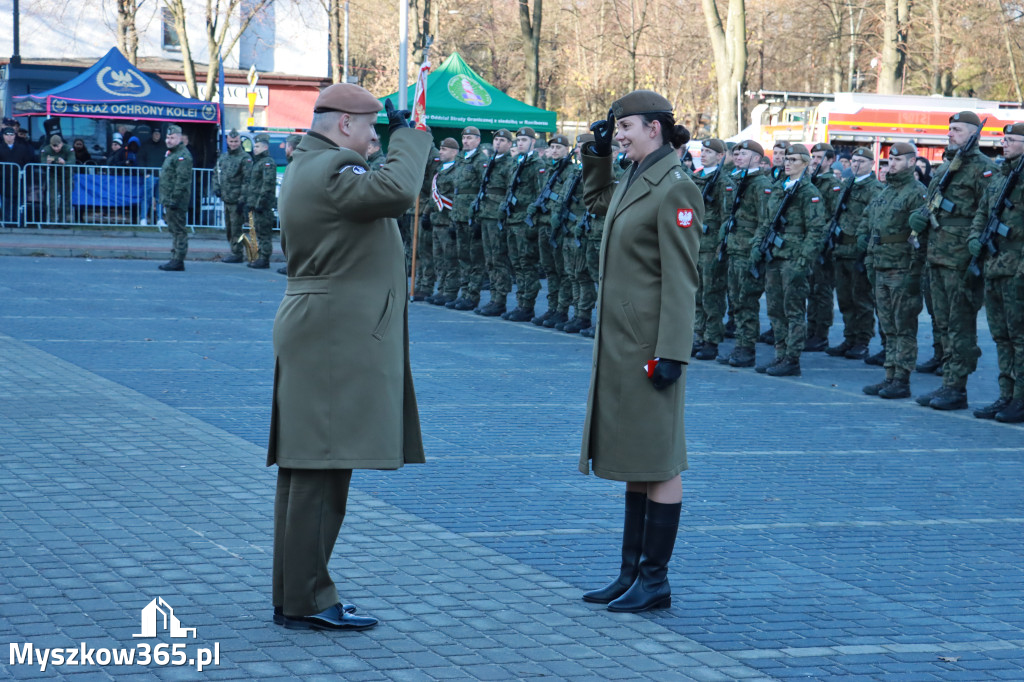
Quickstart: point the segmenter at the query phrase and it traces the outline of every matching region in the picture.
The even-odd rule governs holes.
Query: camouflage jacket
[[[437,194],[449,201],[454,200],[454,193],[457,162],[453,161],[448,164],[442,164],[432,182],[432,196],[435,186]],[[431,223],[434,228],[446,228],[452,223],[452,209],[444,208],[439,210],[432,197],[431,202]]]
[[[375,171],[381,168],[386,160],[386,156],[382,150],[378,150],[367,158],[367,164],[370,170]]]
[[[174,205],[180,209],[185,209],[190,201],[191,193],[193,162],[191,154],[183,143],[168,151],[161,168],[159,178],[159,187],[160,203]]]
[[[773,254],[774,258],[789,259],[805,258],[809,263],[815,261],[823,243],[826,219],[821,195],[805,174],[784,213],[785,224],[775,227],[782,234],[783,242],[781,247],[774,249]],[[751,245],[756,248],[766,235],[771,221],[775,216],[784,198],[787,187],[784,182],[781,186],[774,188],[769,196],[765,221],[759,225]]]
[[[942,196],[953,204],[951,212],[939,208],[932,211],[939,228],[929,227],[928,263],[965,271],[970,258],[966,243],[971,225],[982,196],[991,179],[998,171],[996,165],[976,148],[964,155],[961,167],[957,170]],[[929,193],[938,185],[954,155],[946,151],[947,160],[934,172],[929,188]]]
[[[582,238],[586,224],[584,219],[586,212],[582,202],[583,193],[582,170],[580,166],[573,164],[567,167],[562,175],[562,180],[558,185],[558,192],[556,197],[549,202],[550,218],[551,225],[561,227],[553,233],[556,238],[565,235],[575,235],[576,239]]]
[[[74,151],[69,145],[64,144],[59,152],[55,152],[49,144],[45,144],[41,149],[39,155],[39,163],[46,164],[60,165],[57,159],[64,159],[64,165],[76,165],[76,159]]]
[[[462,153],[456,158],[452,220],[463,223],[468,222],[471,216],[471,206],[477,195],[488,161],[488,155],[478,147],[477,149]]]
[[[268,150],[254,157],[246,188],[245,199],[248,209],[262,211],[273,210],[276,206],[277,174],[277,164],[270,155]]]
[[[432,213],[436,208],[432,199],[433,179],[441,167],[441,162],[438,149],[435,147],[431,149],[425,169],[423,181],[418,199],[418,208],[420,216],[426,215]]]
[[[213,176],[212,186],[213,192],[221,198],[225,203],[234,204],[243,199],[243,193],[247,184],[253,161],[251,156],[239,146],[237,149],[228,151],[220,155],[217,160]]]
[[[707,193],[705,200],[704,224],[702,226],[702,235],[700,241],[700,252],[713,251],[717,249],[719,228],[727,212],[725,204],[726,196],[732,196],[731,192],[726,191],[725,186],[730,183],[730,172],[723,165],[714,185]],[[714,176],[717,169],[707,173],[703,169],[690,175],[692,180],[703,195],[708,184]]]
[[[837,240],[834,252],[835,257],[841,259],[856,259],[861,256],[857,244],[857,233],[861,223],[861,219],[867,206],[871,201],[884,187],[872,171],[865,179],[857,181],[855,177],[842,182],[842,190],[839,194],[840,200],[845,193],[849,183],[853,183],[843,209],[838,218],[839,225],[842,233]]]
[[[749,254],[751,241],[759,226],[764,221],[769,198],[773,191],[773,186],[769,175],[756,169],[742,178],[742,172],[732,175],[726,188],[726,204],[724,208],[723,220],[727,220],[730,216],[734,217],[734,222],[726,238],[726,251],[728,255],[744,258]],[[734,216],[732,210],[738,193],[740,193]]]
[[[552,209],[552,205],[556,203],[565,181],[571,173],[572,167],[571,161],[568,157],[557,161],[547,161],[544,180],[534,206],[529,207],[528,212],[536,223],[549,227],[562,228],[555,224],[558,220],[558,213]]]
[[[506,153],[488,160],[486,171],[487,177],[487,183],[477,216],[479,219],[492,220],[499,220],[499,209],[505,197],[508,185],[516,164],[513,155]]]
[[[820,172],[814,180],[814,184],[821,195],[823,202],[827,221],[831,219],[836,206],[844,188],[841,182],[837,180],[831,170],[827,167],[823,167]]]
[[[924,204],[926,189],[915,177],[913,167],[896,173],[889,173],[881,191],[876,193],[864,210],[857,229],[858,237],[865,236],[868,240],[867,258],[875,269],[922,268],[928,246],[924,237],[919,239],[919,248],[914,248],[909,241],[911,230],[908,221],[910,215]]]
[[[1024,261],[1024,178],[1019,178],[1016,185],[1007,198],[1011,205],[1003,209],[999,216],[999,221],[1008,227],[1010,232],[1005,236],[995,235],[992,240],[997,249],[995,254],[987,253],[984,257],[984,275],[990,278],[1015,276]],[[969,239],[978,239],[985,228],[994,205],[1012,168],[1018,161],[1002,163],[996,175],[985,190],[972,223]]]
[[[524,222],[528,209],[540,193],[546,181],[547,168],[543,165],[543,161],[534,151],[528,154],[517,157],[516,164],[510,176],[510,181],[504,201],[508,203],[508,215],[507,222]]]

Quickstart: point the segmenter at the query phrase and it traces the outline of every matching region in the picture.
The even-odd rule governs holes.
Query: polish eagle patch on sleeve
[[[693,223],[693,210],[681,208],[677,210],[677,225],[680,227],[685,229],[690,227]]]

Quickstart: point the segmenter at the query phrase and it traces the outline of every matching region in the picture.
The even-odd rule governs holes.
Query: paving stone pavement
[[[1024,670],[1024,429],[861,395],[881,370],[819,354],[805,356],[803,378],[776,379],[711,363],[690,363],[686,420],[691,471],[685,472],[683,517],[672,569],[673,609],[646,615],[613,614],[579,600],[580,590],[604,583],[617,564],[623,487],[575,471],[591,358],[589,340],[416,303],[410,307],[411,351],[429,464],[391,472],[358,472],[332,568],[345,599],[383,620],[376,630],[345,635],[286,631],[270,623],[269,585],[274,471],[263,466],[272,373],[271,327],[285,281],[275,273],[216,263],[190,262],[186,273],[161,273],[148,261],[0,257],[0,641],[4,678],[317,679],[373,680],[650,679],[1022,680]],[[10,662],[9,646],[135,648],[141,609],[160,596],[186,627],[197,629],[187,652],[219,643],[220,663],[199,673],[192,666],[37,666]],[[972,406],[995,398],[994,349],[982,323],[983,359],[970,385]],[[934,389],[940,379],[914,375],[915,392]]]

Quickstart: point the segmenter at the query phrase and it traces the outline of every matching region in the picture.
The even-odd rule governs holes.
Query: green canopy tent
[[[528,126],[539,132],[552,133],[556,132],[556,113],[525,104],[502,92],[477,75],[457,53],[453,53],[428,75],[426,98],[426,122],[437,141],[450,136],[460,140],[459,134],[465,126],[473,125],[484,131],[494,131],[506,127],[514,133],[519,127]],[[377,117],[377,124],[387,130],[387,119],[383,110]],[[408,101],[411,110],[416,89],[414,84],[408,87]],[[398,103],[397,92],[388,95],[397,108]],[[490,142],[489,137],[485,133],[484,142]]]

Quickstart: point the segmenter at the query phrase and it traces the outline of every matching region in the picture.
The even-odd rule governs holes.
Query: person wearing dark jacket
[[[34,155],[29,145],[21,143],[17,140],[15,131],[13,127],[5,127],[2,131],[2,142],[0,142],[0,164],[11,164],[9,165],[0,165],[0,201],[2,205],[2,223],[17,222],[17,212],[19,203],[18,188],[18,182],[21,170],[26,164],[34,161]]]

